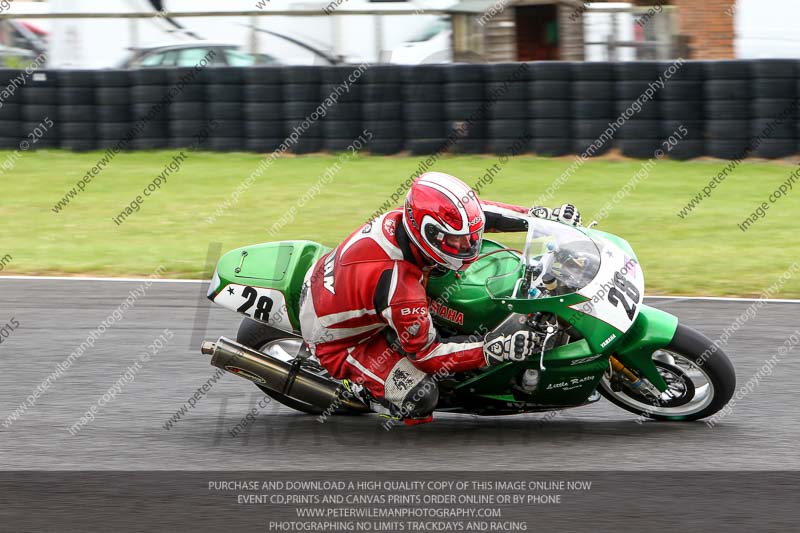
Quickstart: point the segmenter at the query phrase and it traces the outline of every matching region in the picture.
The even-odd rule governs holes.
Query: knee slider
[[[438,404],[439,394],[438,385],[434,379],[429,375],[424,377],[421,381],[410,390],[404,399],[402,408],[406,417],[416,418],[427,416],[432,413]]]

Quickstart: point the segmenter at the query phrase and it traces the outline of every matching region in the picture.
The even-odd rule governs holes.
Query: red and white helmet
[[[406,232],[423,254],[442,267],[452,270],[463,270],[478,258],[480,252],[485,222],[485,217],[476,194],[464,182],[448,174],[437,172],[429,172],[422,175],[412,184],[406,198],[403,216],[403,224]]]

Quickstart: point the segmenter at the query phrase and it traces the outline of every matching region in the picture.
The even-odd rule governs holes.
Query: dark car
[[[120,64],[119,68],[140,68],[193,67],[211,52],[215,52],[211,64],[213,66],[226,66],[245,67],[257,65],[270,65],[279,63],[274,58],[266,54],[254,54],[242,51],[239,45],[196,41],[196,42],[172,44],[135,48],[131,49],[131,55]]]

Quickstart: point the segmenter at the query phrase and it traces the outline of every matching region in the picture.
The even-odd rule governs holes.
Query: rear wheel
[[[258,322],[249,318],[245,318],[240,325],[237,335],[237,342],[272,357],[290,363],[294,362],[297,358],[301,358],[303,370],[333,380],[324,368],[318,364],[316,360],[307,358],[308,353],[305,349],[301,338]],[[286,406],[304,413],[314,415],[321,415],[325,410],[315,405],[305,402],[300,399],[285,395],[262,386],[255,385],[271,398]],[[333,414],[342,415],[361,414],[361,413],[340,407],[335,410]]]
[[[668,389],[659,399],[640,389],[634,389],[623,379],[613,386],[607,375],[603,375],[599,390],[604,397],[616,405],[630,412],[658,420],[685,421],[698,420],[712,415],[724,407],[733,395],[736,381],[734,369],[728,357],[705,336],[687,326],[679,325],[673,339],[668,346],[653,353],[653,360],[658,370],[668,385]]]

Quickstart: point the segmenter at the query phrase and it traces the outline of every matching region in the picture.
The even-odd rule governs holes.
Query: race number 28
[[[242,295],[246,300],[237,310],[237,312],[243,313],[257,320],[265,321],[269,318],[269,314],[274,304],[273,300],[267,296],[262,296],[258,299],[258,292],[252,287],[248,286],[243,289]],[[248,312],[253,306],[256,303],[256,308],[252,314]]]
[[[615,306],[622,306],[630,320],[633,320],[636,310],[636,303],[640,299],[640,294],[637,288],[624,277],[620,272],[616,272],[614,276],[614,286],[609,290],[607,298],[610,303]],[[628,302],[628,297],[632,301]]]

